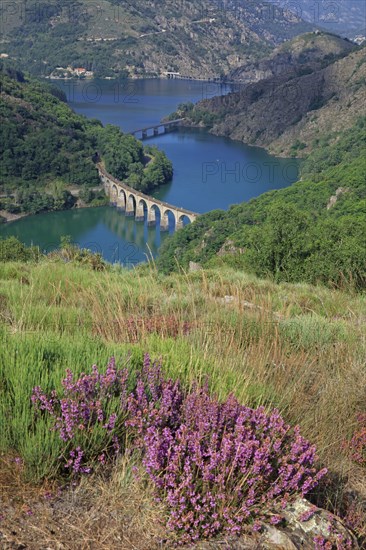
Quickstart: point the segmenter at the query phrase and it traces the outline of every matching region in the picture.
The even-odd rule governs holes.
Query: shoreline
[[[0,210],[0,218],[3,218],[5,221],[0,224],[0,226],[3,225],[13,222],[28,216],[29,214],[27,213],[13,214],[5,210]]]
[[[199,76],[193,77],[186,75],[175,78],[171,78],[163,75],[142,74],[144,75],[130,75],[126,77],[124,76],[103,77],[101,76],[90,76],[82,78],[76,76],[58,77],[50,75],[40,75],[36,77],[38,78],[45,79],[55,81],[59,80],[64,81],[75,80],[80,81],[103,80],[109,81],[132,80],[148,80],[152,79],[157,80],[176,80],[183,81],[204,82],[212,84],[217,84],[228,85],[239,84],[235,81],[220,81],[215,78],[217,77],[200,78]]]
[[[87,204],[83,204],[77,205],[69,209],[49,210],[44,210],[40,212],[34,213],[28,213],[12,214],[4,210],[0,210],[0,217],[4,218],[6,222],[0,223],[0,227],[10,224],[24,218],[32,216],[36,216],[39,214],[43,214],[57,212],[64,212],[74,210],[84,209],[91,208],[97,208],[110,205],[110,203],[103,204],[97,205]]]
[[[282,159],[299,162],[305,159],[307,155],[303,157],[290,157],[283,153],[278,152],[271,149],[271,144],[267,145],[259,145],[255,143],[249,143],[237,138],[235,138],[229,135],[226,135],[222,132],[216,132],[213,127],[206,126],[200,122],[198,123],[193,123],[192,121],[185,123],[184,121],[178,129],[182,129],[202,130],[206,132],[211,135],[230,140],[232,142],[240,143],[248,147],[260,149],[266,151],[270,155]]]

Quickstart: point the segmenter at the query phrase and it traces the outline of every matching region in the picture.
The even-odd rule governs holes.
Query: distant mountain
[[[60,0],[50,3],[45,0],[17,0],[11,3],[2,3],[0,9],[0,33],[3,38],[0,44],[0,52],[16,59],[22,68],[39,75],[49,75],[58,67],[84,68],[93,72],[95,76],[138,76],[143,75],[158,76],[168,71],[198,78],[212,78],[228,72],[249,60],[254,60],[266,56],[274,46],[315,27],[285,10],[274,19],[268,15],[268,2],[250,0],[242,3],[237,0],[196,0],[192,2],[188,0],[138,0],[132,3],[126,0],[105,0],[97,4],[82,0],[73,3],[68,0]]]
[[[304,56],[308,55],[309,64],[300,63],[292,65],[291,69],[254,83],[243,85],[238,92],[200,102],[183,116],[197,124],[210,124],[212,133],[225,136],[251,144],[266,147],[272,152],[284,156],[303,156],[316,147],[319,140],[325,132],[339,132],[351,127],[364,111],[366,102],[366,47],[352,49],[349,53],[345,50],[338,59],[328,55],[319,59],[318,68],[313,67],[308,48],[304,49]]]
[[[333,31],[340,35],[352,38],[355,32],[365,28],[366,24],[366,2],[363,0],[297,0],[293,2],[286,0],[269,0],[274,6],[273,14],[282,17],[282,7],[292,10],[297,16],[314,25],[322,27],[329,31]]]
[[[307,33],[299,36],[278,46],[269,57],[255,62],[247,63],[231,72],[228,76],[228,80],[243,83],[255,82],[284,73],[288,75],[292,74],[295,76],[308,73],[324,67],[337,58],[345,55],[356,49],[356,45],[349,40],[330,33],[316,31],[311,33]]]

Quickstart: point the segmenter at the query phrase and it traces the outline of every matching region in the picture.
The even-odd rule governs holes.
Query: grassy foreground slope
[[[101,548],[157,548],[156,537],[163,537],[158,525],[165,509],[154,503],[150,488],[131,474],[137,459],[125,457],[112,472],[110,482],[94,476],[84,481],[66,508],[62,507],[62,494],[57,497],[54,511],[48,516],[39,501],[55,490],[51,481],[59,458],[61,442],[44,417],[36,422],[30,399],[32,388],[39,385],[48,390],[58,388],[67,368],[78,374],[89,371],[94,362],[103,368],[113,354],[121,366],[129,352],[133,366],[141,364],[143,353],[162,358],[164,372],[188,385],[209,377],[210,387],[222,400],[232,391],[241,403],[253,406],[278,407],[287,421],[301,426],[302,434],[317,445],[321,463],[330,469],[328,483],[316,497],[331,510],[346,514],[349,494],[364,499],[365,470],[354,464],[344,443],[352,438],[357,428],[356,414],[366,412],[364,397],[366,378],[364,363],[366,348],[365,333],[366,305],[365,296],[305,285],[277,284],[228,268],[164,276],[151,266],[143,266],[132,273],[113,266],[101,272],[65,261],[66,255],[44,258],[37,262],[3,262],[0,266],[0,480],[4,489],[2,509],[16,532],[20,525],[28,537],[34,536],[35,544],[63,541],[70,549],[75,542],[87,541]],[[36,490],[28,483],[44,479],[49,483]],[[123,531],[124,540],[117,539]],[[359,521],[357,529],[364,529]]]

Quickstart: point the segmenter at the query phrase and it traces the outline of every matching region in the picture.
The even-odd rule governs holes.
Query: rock
[[[350,548],[354,550],[359,550],[360,548],[355,537],[343,524],[339,518],[324,510],[311,505],[307,500],[300,498],[286,507],[283,514],[285,521],[276,527],[268,523],[263,524],[260,533],[250,535],[246,534],[236,539],[220,539],[199,543],[191,548],[195,550],[314,550],[315,545],[314,538],[318,536],[339,544],[338,548]],[[347,546],[347,541],[351,542],[351,546]]]
[[[233,241],[231,240],[227,240],[222,246],[216,255],[220,256],[236,254],[243,254],[245,251],[245,249],[236,247]]]
[[[345,527],[340,518],[324,510],[311,505],[307,500],[299,498],[285,509],[284,514],[286,521],[286,533],[290,535],[291,540],[297,545],[296,548],[313,549],[314,545],[313,539],[317,536],[323,537],[326,539],[332,536],[335,538],[339,536],[343,538],[344,548],[347,548],[346,541],[350,541],[352,545],[351,549],[358,549],[359,547],[355,536]],[[307,515],[308,519],[304,519]]]
[[[338,199],[341,195],[346,193],[349,192],[349,189],[347,188],[340,187],[336,190],[335,195],[331,196],[329,201],[327,205],[327,210],[331,209],[336,203]]]
[[[276,550],[297,550],[297,548],[290,538],[290,536],[273,526],[266,525],[264,528],[263,543],[265,548]]]

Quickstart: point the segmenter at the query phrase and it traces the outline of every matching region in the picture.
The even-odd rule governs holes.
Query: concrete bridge
[[[176,79],[187,80],[204,81],[208,81],[207,77],[194,77],[190,75],[185,75],[178,73],[180,72],[164,71],[163,76],[169,79]]]
[[[135,190],[112,176],[100,164],[96,164],[97,168],[106,193],[110,198],[112,204],[124,211],[126,216],[134,216],[136,221],[144,221],[145,217],[145,211],[146,209],[148,225],[152,226],[156,225],[157,217],[157,213],[160,214],[160,231],[167,231],[169,228],[169,212],[173,215],[175,223],[175,230],[183,227],[185,218],[192,223],[198,216],[198,214],[185,209],[176,207]]]
[[[168,71],[162,72],[162,76],[168,79],[175,79],[186,80],[201,81],[209,83],[213,82],[218,83],[224,83],[224,79],[220,76],[212,77],[201,77],[189,75],[185,75],[178,72]]]
[[[150,137],[162,135],[169,131],[175,130],[176,128],[180,126],[184,119],[182,118],[171,121],[163,122],[156,125],[142,128],[129,133],[138,139],[142,140],[146,139]]]

